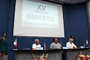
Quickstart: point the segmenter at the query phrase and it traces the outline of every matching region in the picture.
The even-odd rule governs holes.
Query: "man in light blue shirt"
[[[62,47],[62,46],[58,41],[56,37],[53,42],[52,44],[51,42],[50,49],[61,49]]]

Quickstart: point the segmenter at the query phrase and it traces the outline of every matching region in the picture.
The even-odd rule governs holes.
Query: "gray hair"
[[[69,38],[69,42],[71,39],[73,38]]]
[[[35,42],[39,41],[39,39],[35,39]]]

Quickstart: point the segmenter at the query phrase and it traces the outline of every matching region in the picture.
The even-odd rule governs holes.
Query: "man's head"
[[[37,39],[35,39],[36,46],[37,45],[39,44],[39,40]]]
[[[69,42],[72,43],[73,41],[73,39],[71,38],[69,38]]]
[[[58,39],[56,37],[53,42],[57,43],[58,41]]]

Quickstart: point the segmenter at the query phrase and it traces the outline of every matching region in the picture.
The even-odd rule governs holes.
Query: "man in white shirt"
[[[67,45],[68,49],[74,49],[78,47],[73,43],[73,39],[71,38],[69,38],[69,42],[67,42],[66,47]]]
[[[36,47],[41,47],[40,43],[39,45],[39,40],[37,39],[35,39],[35,42],[32,46],[32,50],[36,50]]]

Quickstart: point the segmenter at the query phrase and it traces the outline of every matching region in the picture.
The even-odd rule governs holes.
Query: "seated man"
[[[32,46],[32,50],[36,50],[36,47],[41,47],[40,43],[39,45],[39,40],[37,39],[35,39],[35,42]]]
[[[62,46],[58,41],[56,37],[53,42],[52,44],[51,42],[50,49],[61,49],[62,47]]]
[[[73,43],[73,39],[71,38],[69,38],[69,42],[67,42],[66,47],[67,45],[68,49],[74,49],[78,47]]]

